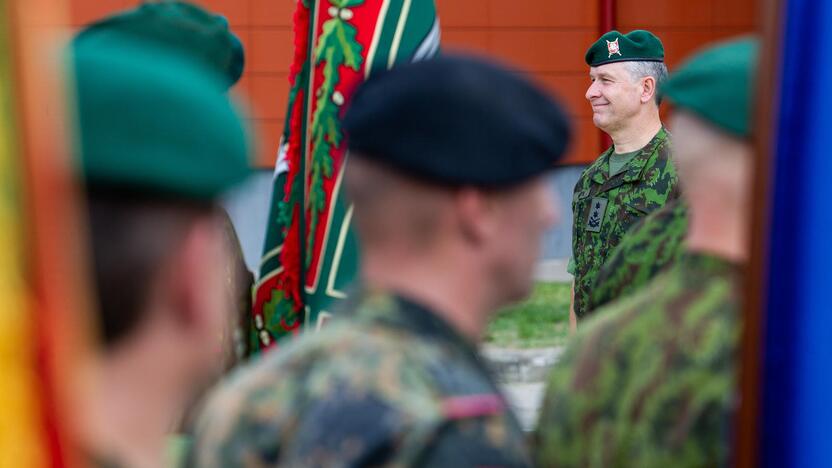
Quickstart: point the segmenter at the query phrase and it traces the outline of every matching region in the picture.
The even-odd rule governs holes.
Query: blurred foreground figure
[[[223,362],[219,338],[227,326],[230,300],[226,289],[228,256],[224,219],[215,203],[219,195],[248,176],[248,144],[241,120],[229,101],[220,80],[195,63],[141,41],[114,38],[106,43],[81,41],[73,47],[79,123],[78,165],[86,184],[95,283],[102,344],[98,358],[95,392],[89,396],[81,443],[89,458],[98,466],[161,467],[166,433],[172,428],[197,389],[214,376]]]
[[[535,443],[540,466],[611,467],[694,467],[727,465],[732,432],[731,417],[736,404],[735,375],[741,323],[739,318],[743,263],[747,258],[751,184],[754,156],[750,139],[751,101],[757,58],[757,42],[751,38],[721,44],[692,57],[662,88],[663,95],[677,106],[672,118],[674,156],[691,218],[684,253],[671,269],[657,277],[641,292],[598,311],[598,319],[588,324],[569,348],[551,376]]]
[[[564,112],[546,94],[507,70],[475,59],[449,56],[401,67],[372,77],[358,90],[344,121],[351,156],[344,183],[354,205],[356,231],[362,244],[361,275],[363,284],[322,332],[303,336],[238,373],[209,403],[208,410],[199,421],[191,462],[199,467],[258,466],[348,467],[369,466],[530,466],[530,459],[521,430],[475,347],[492,313],[499,307],[528,295],[542,233],[556,220],[555,203],[543,176],[562,154],[570,135]]]

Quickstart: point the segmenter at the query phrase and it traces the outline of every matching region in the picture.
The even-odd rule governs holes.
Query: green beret
[[[105,44],[114,38],[123,37],[153,42],[158,47],[185,54],[223,76],[224,86],[228,88],[238,81],[242,74],[244,65],[244,52],[241,42],[229,29],[228,22],[224,17],[213,14],[197,6],[185,2],[174,1],[170,2],[147,3],[131,10],[125,11],[92,24],[80,32],[74,41],[78,42],[87,41]]]
[[[642,30],[634,30],[626,35],[614,30],[605,34],[589,48],[585,56],[586,63],[591,67],[595,67],[609,63],[631,61],[644,61],[663,62],[665,57],[663,45],[657,36],[648,31]]]
[[[683,64],[679,68],[660,89],[660,93],[680,108],[691,112],[720,128],[736,136],[745,137],[750,136],[754,85],[757,66],[759,45],[757,40],[751,36],[718,44],[694,55]]]
[[[228,97],[218,85],[218,77],[192,62],[141,41],[114,40],[107,44],[76,43],[73,49],[78,126],[75,160],[88,186],[178,197],[196,200],[210,200],[250,175],[248,138],[242,121]]]

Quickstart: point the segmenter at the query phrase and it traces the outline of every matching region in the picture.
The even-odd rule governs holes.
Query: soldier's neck
[[[361,263],[363,284],[368,288],[400,294],[427,307],[446,321],[460,333],[474,343],[480,340],[487,324],[490,308],[488,291],[482,291],[482,286],[486,281],[478,281],[478,271],[466,271],[465,262],[456,262],[446,259],[433,261],[429,258],[402,258],[392,254],[376,254],[364,251]]]
[[[732,209],[733,204],[729,202],[717,203],[698,203],[694,200],[690,200],[690,205],[688,234],[685,243],[687,250],[712,254],[736,263],[745,263],[748,257],[749,233],[747,224],[748,220],[742,208]]]
[[[81,430],[82,443],[86,451],[94,455],[117,463],[121,466],[136,468],[164,466],[165,434],[169,432],[175,419],[181,412],[181,405],[184,401],[172,381],[161,367],[159,357],[126,352],[117,352],[101,358],[91,394],[92,401],[85,405],[86,414]]]
[[[662,127],[658,112],[648,112],[633,119],[624,126],[616,130],[610,131],[609,134],[613,141],[615,154],[630,153],[642,149],[655,137]]]

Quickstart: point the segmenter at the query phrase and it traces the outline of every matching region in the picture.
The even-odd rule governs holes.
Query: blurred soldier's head
[[[722,236],[738,244],[744,244],[744,234],[735,232],[746,225],[750,211],[751,183],[754,159],[751,139],[754,84],[758,57],[758,42],[751,37],[718,44],[696,54],[683,64],[661,89],[663,96],[672,104],[674,109],[670,122],[674,137],[674,157],[683,191],[691,206],[691,234],[696,236],[702,232],[714,237]],[[735,254],[741,254],[741,248],[737,245]]]
[[[585,94],[592,107],[594,125],[610,135],[630,125],[632,121],[646,115],[657,117],[660,100],[657,90],[667,76],[667,69],[664,63],[664,51],[661,41],[649,31],[637,30],[626,34],[615,31],[606,33],[588,49],[584,60],[590,67],[591,84]]]
[[[365,280],[397,287],[397,278],[433,277],[430,287],[437,291],[444,287],[476,291],[478,307],[491,308],[524,297],[530,290],[534,265],[538,257],[543,232],[559,219],[555,199],[544,176],[563,153],[569,139],[569,124],[559,105],[538,88],[497,65],[471,58],[448,56],[399,68],[371,79],[358,90],[345,118],[351,156],[346,175],[346,187],[355,207],[356,230],[362,244],[362,266]]]
[[[176,54],[171,54],[140,41],[114,40],[106,44],[76,43],[73,48],[79,135],[76,158],[85,186],[89,215],[96,304],[101,340],[102,385],[112,390],[96,396],[105,406],[116,398],[124,404],[109,406],[120,411],[139,411],[145,417],[152,418],[157,404],[167,405],[171,422],[178,416],[176,403],[182,404],[204,379],[211,378],[222,364],[220,337],[227,327],[231,299],[226,288],[228,255],[225,222],[216,205],[219,195],[248,176],[248,143],[242,122],[215,75]],[[97,434],[101,438],[117,437],[118,429],[109,434]]]

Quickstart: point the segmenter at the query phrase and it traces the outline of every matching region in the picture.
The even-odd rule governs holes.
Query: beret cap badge
[[[617,37],[614,41],[611,41],[607,40],[608,58],[612,57],[614,54],[618,54],[620,56],[622,55],[620,51],[619,40]]]

